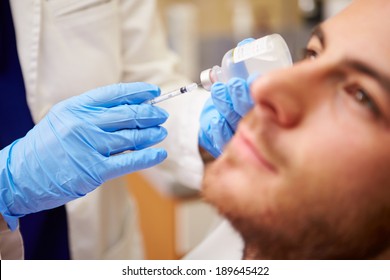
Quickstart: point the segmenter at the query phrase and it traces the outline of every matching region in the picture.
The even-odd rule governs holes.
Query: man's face
[[[251,90],[255,106],[240,124],[233,139],[227,146],[224,154],[206,169],[204,181],[204,197],[231,220],[246,241],[246,257],[309,259],[340,258],[373,258],[389,247],[390,231],[390,34],[390,0],[355,0],[351,6],[337,16],[325,22],[314,33],[308,44],[307,58],[288,69],[282,69],[260,78],[253,84]]]

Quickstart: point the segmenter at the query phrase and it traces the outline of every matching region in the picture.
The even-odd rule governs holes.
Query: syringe
[[[152,105],[174,97],[180,95],[194,90],[198,88],[198,84],[194,83],[192,83],[188,85],[175,90],[165,93],[164,93],[161,95],[152,99],[145,101],[144,103]]]

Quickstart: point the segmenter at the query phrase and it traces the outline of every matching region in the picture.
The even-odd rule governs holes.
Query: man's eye
[[[308,60],[316,59],[318,55],[318,53],[312,49],[308,48],[304,48],[303,51],[303,59],[310,59]]]
[[[347,91],[355,100],[365,107],[370,110],[377,115],[379,114],[379,108],[364,89],[356,87],[351,87],[353,88],[348,88]]]

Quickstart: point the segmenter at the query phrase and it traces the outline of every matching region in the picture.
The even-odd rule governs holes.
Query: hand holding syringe
[[[198,88],[198,84],[194,83],[191,83],[190,85],[184,86],[180,88],[163,94],[157,97],[146,101],[145,103],[148,104],[152,105],[174,97],[185,93],[190,92]]]

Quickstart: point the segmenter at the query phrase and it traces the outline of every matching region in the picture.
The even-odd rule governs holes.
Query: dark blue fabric
[[[0,150],[15,140],[25,135],[34,125],[30,112],[27,105],[24,83],[17,53],[15,34],[9,2],[8,0],[0,0],[1,4],[0,9]],[[32,214],[20,218],[20,229],[23,237],[25,248],[25,259],[70,259],[68,242],[66,212],[64,206],[54,209]]]

